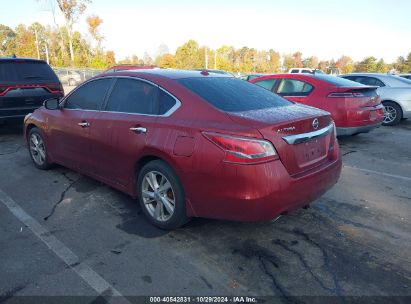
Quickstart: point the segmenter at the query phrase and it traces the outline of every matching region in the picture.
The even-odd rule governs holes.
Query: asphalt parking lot
[[[67,296],[87,295],[90,302],[102,296],[121,295],[127,296],[152,295],[178,296],[189,295],[220,295],[281,296],[278,301],[296,303],[312,302],[301,296],[333,296],[332,303],[348,302],[343,296],[374,296],[373,301],[383,303],[405,303],[411,291],[411,121],[403,121],[398,127],[382,127],[368,134],[340,139],[344,165],[340,182],[308,209],[301,209],[274,222],[242,223],[202,219],[195,219],[186,226],[171,232],[162,231],[150,225],[144,218],[136,201],[115,190],[65,168],[58,166],[48,171],[40,171],[33,166],[23,142],[20,124],[0,126],[0,303],[13,303],[13,296]]]

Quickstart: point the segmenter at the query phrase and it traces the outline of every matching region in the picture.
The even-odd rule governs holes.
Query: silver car
[[[406,79],[395,75],[374,73],[352,73],[338,76],[367,85],[378,87],[377,91],[385,108],[385,113],[383,125],[397,125],[402,119],[411,118],[411,80]]]

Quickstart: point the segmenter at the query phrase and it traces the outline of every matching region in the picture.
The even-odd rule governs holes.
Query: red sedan
[[[292,101],[319,108],[330,112],[337,128],[337,134],[342,136],[347,135],[353,135],[367,132],[381,125],[384,119],[384,109],[377,91],[376,87],[362,85],[355,82],[328,75],[320,74],[276,74],[257,78],[250,81]]]
[[[44,106],[25,118],[25,134],[31,158],[37,168],[46,169],[55,162],[94,178],[139,199],[144,214],[153,224],[165,229],[173,229],[186,223],[190,217],[204,217],[245,221],[271,220],[281,214],[306,205],[319,197],[338,181],[341,169],[341,158],[332,119],[328,113],[314,108],[294,104],[253,84],[227,76],[208,72],[164,70],[153,70],[119,72],[101,75],[82,84],[65,97],[46,101]]]

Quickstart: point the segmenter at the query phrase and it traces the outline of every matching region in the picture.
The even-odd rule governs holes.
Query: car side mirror
[[[45,100],[43,105],[44,105],[45,108],[49,110],[56,110],[60,108],[59,101],[61,100],[58,98],[51,98],[46,100]]]

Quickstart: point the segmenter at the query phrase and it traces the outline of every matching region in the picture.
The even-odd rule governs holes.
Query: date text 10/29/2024
[[[149,299],[150,303],[258,303],[257,299],[253,297],[244,296],[235,296],[231,297],[219,296],[193,296],[195,297],[187,296],[180,296],[182,297],[174,296],[169,297],[165,296],[159,297],[150,297]]]

